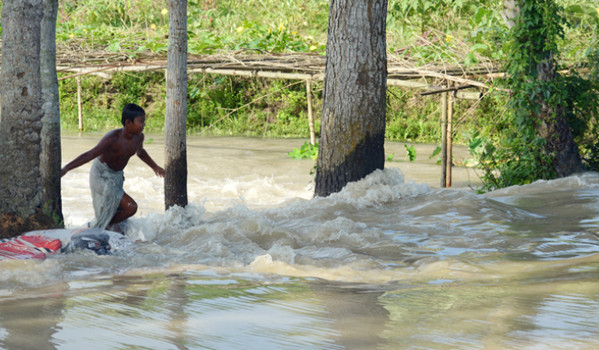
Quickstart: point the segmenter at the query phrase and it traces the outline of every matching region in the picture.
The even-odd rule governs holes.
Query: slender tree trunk
[[[48,213],[62,223],[63,219],[61,197],[61,178],[60,174],[61,162],[60,117],[58,82],[56,68],[56,24],[58,5],[58,0],[43,0],[43,17],[41,25],[41,49],[40,53],[41,65],[41,76],[44,116],[42,120],[41,145],[42,149],[40,166],[42,185],[43,204]]]
[[[169,42],[167,64],[166,118],[165,133],[166,152],[165,163],[165,205],[167,209],[174,205],[183,206],[188,205],[187,190],[187,168],[186,145],[187,79],[187,0],[168,0],[169,14]]]
[[[2,56],[0,80],[1,109],[0,140],[0,212],[2,219],[0,234],[5,236],[20,233],[11,231],[14,227],[5,226],[7,216],[12,216],[15,222],[26,220],[42,210],[42,189],[40,169],[40,158],[41,146],[40,135],[42,127],[42,93],[40,77],[40,43],[42,8],[42,0],[4,0],[2,11]]]
[[[375,170],[384,168],[384,138],[385,132],[387,64],[386,53],[386,20],[387,0],[331,0],[329,12],[329,22],[321,131],[320,148],[318,157],[315,192],[315,196],[325,196],[339,191],[349,182],[360,180]]]

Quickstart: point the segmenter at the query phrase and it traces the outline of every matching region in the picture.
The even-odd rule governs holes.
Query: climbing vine
[[[555,73],[561,70],[559,60],[559,44],[564,35],[565,19],[563,9],[553,0],[521,0],[520,5],[520,12],[509,34],[504,49],[507,54],[506,77],[501,84],[511,92],[508,100],[507,111],[503,119],[498,122],[494,135],[490,135],[481,156],[481,162],[484,172],[483,179],[486,190],[529,183],[539,179],[551,179],[557,176],[554,166],[554,154],[545,147],[548,140],[541,136],[540,130],[544,127],[543,123],[550,123],[557,113],[565,115],[572,133],[579,142],[582,138],[592,118],[596,114],[598,103],[597,98],[590,98],[589,95],[596,95],[595,85],[588,79],[575,74],[562,75]],[[596,150],[591,152],[590,156],[598,159]]]

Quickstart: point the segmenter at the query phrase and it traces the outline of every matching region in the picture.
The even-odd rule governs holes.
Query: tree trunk
[[[43,0],[43,16],[41,26],[40,64],[43,104],[43,111],[44,115],[42,119],[40,171],[41,171],[43,204],[48,213],[62,224],[63,220],[61,197],[61,151],[59,94],[56,67],[56,24],[58,5],[58,0]]]
[[[538,96],[538,102],[540,107],[538,112],[531,112],[531,118],[537,121],[536,128],[538,136],[546,140],[545,153],[552,156],[553,161],[553,167],[558,177],[565,177],[583,171],[582,160],[568,124],[563,106],[554,107],[549,103],[548,99],[543,96]],[[536,70],[537,81],[540,83],[550,82],[556,79],[556,68],[554,62],[553,52],[549,50],[542,53],[543,59],[538,63],[530,67],[529,71]],[[522,3],[526,0],[503,0],[503,9],[502,16],[507,26],[511,28],[516,25],[516,21],[521,12]]]
[[[386,52],[386,20],[387,0],[331,0],[329,12],[329,27],[328,32],[320,147],[317,164],[315,196],[325,196],[339,191],[349,182],[360,180],[375,170],[384,168],[384,139],[385,133],[387,65]]]
[[[520,4],[518,0],[503,0],[503,10],[501,13],[501,15],[508,28],[512,28],[515,24],[515,20],[520,11]]]
[[[165,159],[165,205],[167,209],[174,205],[183,206],[188,205],[187,190],[186,127],[187,98],[187,0],[169,0],[169,36],[167,64],[166,118],[165,135],[166,154]]]
[[[29,219],[37,214],[42,215],[42,186],[40,170],[40,162],[41,144],[40,135],[42,127],[42,93],[40,75],[40,43],[42,8],[42,0],[4,0],[2,11],[2,56],[0,80],[1,109],[0,138],[0,211],[2,218],[12,217],[15,222]],[[7,227],[3,221],[0,227],[0,236],[15,235],[14,227]]]
[[[538,120],[537,127],[537,131],[539,136],[546,140],[545,149],[546,153],[552,155],[553,163],[553,167],[558,177],[565,177],[583,171],[582,160],[567,120],[563,106],[552,106],[546,98],[540,97],[539,102],[541,107],[538,114],[532,117]],[[537,64],[538,78],[538,82],[546,82],[555,80],[556,72],[552,52],[547,52],[544,60]]]

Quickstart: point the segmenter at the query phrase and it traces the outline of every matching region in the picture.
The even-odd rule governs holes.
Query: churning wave
[[[230,206],[210,212],[201,202],[192,203],[185,208],[174,207],[163,213],[152,213],[144,217],[130,219],[126,234],[134,243],[124,247],[113,256],[99,257],[83,252],[56,257],[43,262],[13,262],[0,277],[2,283],[43,283],[48,277],[69,279],[84,275],[124,273],[128,271],[192,268],[236,272],[315,277],[339,281],[378,283],[408,279],[431,280],[446,277],[462,279],[476,277],[488,261],[497,266],[497,261],[548,260],[590,255],[598,252],[598,239],[593,233],[598,228],[599,207],[593,196],[599,191],[599,176],[593,173],[506,189],[483,195],[469,190],[437,189],[406,179],[399,169],[378,170],[361,181],[348,184],[342,191],[329,196],[307,199],[305,195],[293,197],[278,185],[270,184],[261,191],[264,202],[248,207],[248,199],[229,202]],[[563,208],[566,202],[576,212],[589,211],[566,226],[556,224],[566,220],[537,204],[547,202],[544,197],[559,191],[561,196],[552,196],[552,207]],[[259,182],[253,179],[251,184],[230,183],[228,198],[250,194],[250,199],[259,201]]]

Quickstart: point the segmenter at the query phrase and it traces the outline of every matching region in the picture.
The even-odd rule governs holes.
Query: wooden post
[[[307,79],[306,82],[307,105],[308,113],[309,125],[310,137],[310,141],[312,145],[315,145],[316,141],[315,140],[315,132],[313,115],[312,108],[312,97],[311,84],[311,80]]]
[[[77,76],[77,93],[78,113],[78,124],[79,132],[83,132],[82,113],[82,91],[81,80],[81,76]]]
[[[454,109],[455,97],[455,92],[449,94],[449,99],[447,105],[447,134],[446,138],[447,142],[447,153],[446,160],[447,158],[446,169],[446,187],[448,188],[452,186],[452,152],[453,130],[452,126]],[[448,84],[451,85],[451,82]]]
[[[441,96],[441,138],[442,136],[441,145],[441,176],[440,187],[445,188],[447,183],[446,178],[447,180],[447,121],[448,109],[447,107],[448,103],[448,99],[447,92],[443,92],[440,96]]]

